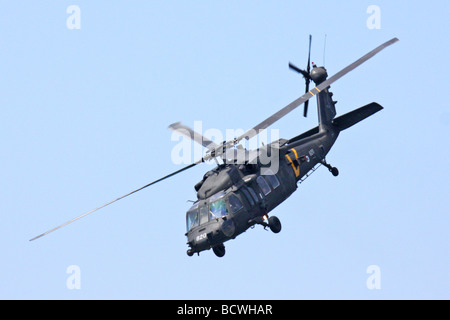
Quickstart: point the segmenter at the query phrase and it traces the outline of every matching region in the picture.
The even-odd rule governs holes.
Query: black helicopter
[[[275,216],[269,216],[269,212],[289,197],[297,188],[297,184],[305,179],[321,165],[325,166],[336,177],[339,173],[338,169],[327,163],[325,157],[335,142],[340,132],[383,109],[380,105],[374,102],[336,118],[335,102],[332,98],[333,94],[328,87],[337,80],[398,40],[393,38],[368,53],[333,76],[329,78],[326,69],[315,65],[310,69],[311,36],[310,35],[307,69],[303,70],[289,62],[289,67],[303,76],[306,84],[305,94],[243,134],[231,140],[217,144],[179,122],[172,124],[169,128],[203,145],[208,150],[200,160],[107,203],[29,240],[30,242],[119,200],[206,161],[214,159],[218,164],[216,168],[207,172],[201,181],[195,185],[198,199],[186,213],[188,256],[210,249],[219,257],[223,257],[225,253],[224,242],[233,239],[254,225],[261,225],[277,233],[281,231],[281,221]],[[307,117],[308,99],[317,96],[318,126],[290,139],[280,139],[255,150],[247,150],[237,145],[244,139],[250,139],[299,106],[304,103],[304,116]],[[316,86],[309,91],[309,85],[312,80]],[[222,158],[223,163],[219,164],[216,158]]]

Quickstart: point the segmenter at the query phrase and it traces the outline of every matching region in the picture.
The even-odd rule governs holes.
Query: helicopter
[[[206,250],[212,249],[216,257],[223,257],[225,253],[225,242],[235,238],[250,228],[259,225],[276,233],[281,232],[282,226],[279,218],[268,214],[295,192],[300,184],[322,165],[328,169],[334,177],[339,175],[339,170],[328,163],[326,157],[341,132],[383,109],[378,103],[373,102],[336,118],[336,101],[332,100],[333,94],[330,90],[330,85],[387,47],[399,41],[396,37],[384,43],[329,78],[325,67],[316,65],[310,62],[312,37],[310,35],[308,59],[306,70],[301,69],[289,62],[289,68],[302,75],[305,80],[305,94],[295,100],[240,136],[218,144],[205,137],[180,122],[170,124],[170,129],[193,140],[207,149],[205,155],[199,160],[148,184],[98,207],[31,239],[35,240],[113,203],[206,161],[215,160],[218,166],[205,173],[203,177],[194,187],[197,194],[197,199],[186,213],[187,256],[192,256]],[[279,139],[254,150],[247,150],[238,144],[245,139],[249,140],[298,107],[304,105],[303,116],[307,116],[309,100],[316,95],[318,118],[318,126],[289,139]],[[308,89],[311,81],[316,85],[312,90]],[[224,163],[219,163],[218,158]]]

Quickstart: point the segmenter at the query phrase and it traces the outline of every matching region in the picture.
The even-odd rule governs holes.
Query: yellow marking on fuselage
[[[300,168],[295,166],[292,160],[289,156],[290,155],[285,154],[287,155],[285,155],[289,162],[290,162],[296,176],[297,178],[300,174]]]

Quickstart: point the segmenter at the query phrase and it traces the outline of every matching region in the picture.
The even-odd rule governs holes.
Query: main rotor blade
[[[28,241],[32,241],[44,236],[54,231],[67,225],[88,215],[113,203],[118,201],[137,192],[146,188],[161,181],[184,171],[191,168],[200,163],[204,161],[202,159],[185,167],[172,173],[152,182],[144,186],[124,195],[116,199],[102,205],[67,222],[56,227],[37,236]]]
[[[196,132],[187,126],[182,124],[181,122],[177,122],[170,125],[169,124],[169,129],[170,129],[180,134],[185,136],[202,145],[208,149],[211,150],[217,149],[218,145],[214,143],[214,142],[200,134]]]
[[[245,133],[232,141],[236,143],[245,138],[248,140],[258,134],[263,130],[277,121],[305,102],[318,93],[326,88],[346,74],[354,69],[387,47],[399,41],[396,37],[379,46],[362,57],[337,73],[307,93],[292,102],[286,106]]]

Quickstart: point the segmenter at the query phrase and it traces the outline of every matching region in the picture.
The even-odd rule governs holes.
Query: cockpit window
[[[226,204],[224,199],[220,199],[210,204],[210,209],[209,211],[210,215],[210,219],[215,219],[217,218],[226,216],[228,214]]]
[[[228,198],[229,205],[231,210],[233,213],[236,212],[242,208],[243,206],[241,202],[237,196],[233,194],[231,194]]]
[[[208,222],[208,214],[209,210],[208,209],[208,205],[206,204],[199,208],[199,221],[200,225],[204,224],[204,223]]]
[[[268,195],[271,191],[270,187],[266,181],[262,176],[258,176],[258,178],[256,180],[259,186],[264,194],[264,195]]]
[[[219,199],[225,196],[225,192],[221,192],[217,193],[212,196],[211,195],[210,202],[214,202]]]
[[[188,211],[186,216],[187,232],[188,232],[193,228],[199,225],[198,207],[193,207]]]

